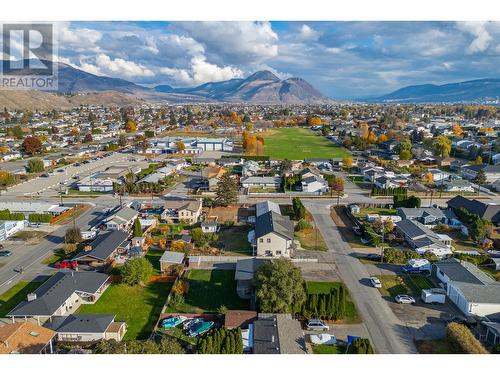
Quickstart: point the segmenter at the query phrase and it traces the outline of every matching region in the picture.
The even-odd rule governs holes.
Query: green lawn
[[[396,209],[381,208],[377,208],[371,207],[373,208],[367,207],[369,208],[364,208],[360,209],[360,214],[355,216],[359,216],[364,217],[368,214],[390,215],[395,215],[396,213]]]
[[[248,228],[244,227],[234,227],[223,229],[219,232],[219,241],[223,244],[225,253],[223,254],[229,256],[248,255],[252,255],[252,249],[251,245],[248,241]]]
[[[121,283],[110,285],[103,295],[94,305],[82,305],[77,313],[86,314],[116,314],[116,321],[126,321],[128,328],[125,338],[126,340],[145,339],[149,337],[156,323],[171,287],[171,283],[156,282],[158,283],[148,283],[145,287],[135,286],[130,286]]]
[[[3,317],[16,306],[21,302],[25,300],[27,295],[37,289],[44,281],[34,282],[20,281],[0,296],[0,317]]]
[[[377,276],[381,282],[382,286],[380,289],[381,295],[389,297],[394,297],[400,294],[412,294],[416,296],[420,295],[422,289],[427,289],[435,287],[430,280],[424,276],[418,275],[397,276],[395,275],[381,275]]]
[[[151,249],[146,253],[145,258],[150,261],[153,266],[154,270],[154,275],[160,275],[161,272],[159,259],[160,259],[164,252],[164,250],[151,250]]]
[[[264,150],[264,154],[268,156],[272,159],[280,159],[300,160],[306,158],[335,158],[350,155],[349,151],[342,147],[336,146],[324,137],[316,135],[310,130],[302,128],[276,128],[264,133],[264,139],[265,143]]]
[[[342,347],[338,345],[327,345],[321,344],[323,345],[312,345],[312,349],[314,354],[344,354],[345,352],[345,347]]]
[[[217,312],[219,307],[224,306],[228,309],[249,309],[249,301],[241,299],[237,296],[236,289],[236,283],[234,279],[234,270],[200,270],[196,269],[190,271],[188,276],[189,288],[188,292],[185,296],[185,300],[183,304],[174,307],[169,305],[168,312],[190,313]]]
[[[348,289],[344,286],[347,291],[346,302],[346,317],[342,323],[350,324],[354,324],[361,323],[361,318],[359,315],[354,303],[351,298]],[[332,287],[336,287],[343,283],[339,282],[330,282],[310,281],[306,281],[306,287],[309,293],[329,293]]]

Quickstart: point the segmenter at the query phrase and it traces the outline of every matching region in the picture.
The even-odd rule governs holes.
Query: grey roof
[[[183,262],[185,254],[180,252],[165,251],[161,257],[159,261],[162,262],[172,263],[176,264],[180,264]]]
[[[89,256],[99,260],[105,261],[118,247],[127,245],[126,241],[129,235],[128,233],[123,231],[113,230],[114,231],[109,231],[99,235],[90,245],[93,249],[89,251],[83,251],[76,255],[73,259],[77,260],[83,257]]]
[[[460,261],[455,258],[449,258],[435,263],[436,265],[451,281],[464,283],[480,285],[484,285],[494,283],[494,280],[474,265],[468,262],[464,261]]]
[[[432,238],[436,240],[440,240],[439,236],[431,230],[424,225],[414,220],[410,219],[406,219],[396,223],[397,228],[403,232],[409,237],[413,239],[417,239],[417,238],[426,236]]]
[[[255,208],[256,206],[256,216],[260,216],[265,213],[272,211],[273,211],[280,214],[281,212],[278,204],[274,202],[270,201],[263,201],[265,202],[260,202],[256,203]]]
[[[246,259],[241,259],[237,261],[235,275],[235,280],[239,281],[240,280],[252,280],[255,272],[266,260],[265,259],[251,258]]]
[[[254,321],[254,343],[253,352],[256,354],[306,354],[305,342],[304,335],[299,322],[292,318],[290,314],[265,314],[259,313],[258,320]]]
[[[404,218],[414,218],[419,217],[417,218],[424,217],[433,216],[439,219],[445,218],[446,216],[440,208],[429,207],[415,208],[407,208],[403,207],[397,209],[398,215]]]
[[[111,218],[112,221],[116,218],[122,219],[126,222],[128,222],[135,218],[134,217],[138,215],[138,212],[133,209],[129,207],[125,206],[118,210]]]
[[[459,195],[453,198],[447,202],[448,206],[456,210],[460,208],[464,208],[468,210],[471,214],[476,214],[483,219],[489,220],[495,223],[500,223],[500,205],[484,203],[475,199],[471,200]]]
[[[256,222],[255,235],[257,239],[269,233],[273,232],[286,238],[292,240],[294,237],[294,225],[292,221],[287,217],[281,215],[273,211],[270,211],[256,218]]]
[[[115,316],[113,315],[87,314],[73,314],[63,317],[54,317],[53,320],[52,328],[59,333],[104,333],[114,320]]]
[[[109,279],[109,275],[95,272],[58,272],[38,288],[34,293],[37,298],[31,301],[23,301],[7,314],[7,316],[50,316],[75,292],[95,294],[104,283]]]

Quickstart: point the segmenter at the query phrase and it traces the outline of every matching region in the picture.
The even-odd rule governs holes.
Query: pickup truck
[[[55,268],[72,269],[76,270],[78,268],[78,264],[76,261],[64,260],[63,261],[55,263],[54,266]]]

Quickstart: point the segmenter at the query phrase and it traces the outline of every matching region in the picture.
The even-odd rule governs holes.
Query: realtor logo
[[[0,25],[2,59],[2,63],[0,67],[0,89],[24,89],[57,90],[57,65],[53,61],[55,54],[55,45],[54,40],[53,25],[48,23],[13,23]]]

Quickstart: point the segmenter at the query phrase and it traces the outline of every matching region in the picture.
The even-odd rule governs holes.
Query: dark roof
[[[462,168],[464,169],[473,170],[471,171],[479,172],[480,170],[484,170],[485,173],[500,173],[500,165],[467,165]]]
[[[280,354],[280,350],[277,320],[276,316],[264,318],[259,316],[259,319],[253,323],[254,327],[254,333],[253,352],[256,354]]]
[[[102,333],[106,331],[109,326],[114,320],[115,316],[113,315],[85,314],[78,314],[74,315],[72,314],[61,319],[54,319],[53,328],[55,330],[59,333]]]
[[[471,200],[459,195],[458,195],[447,202],[448,206],[456,210],[460,208],[465,208],[471,213],[479,216],[483,219],[489,220],[495,223],[500,222],[500,205],[490,204],[484,203],[475,199]]]
[[[89,256],[96,259],[104,261],[119,247],[128,245],[127,239],[129,235],[127,232],[116,230],[106,232],[98,236],[90,245],[93,249],[89,251],[83,251],[76,255],[73,259],[77,260],[83,257]]]
[[[109,279],[109,275],[95,272],[58,272],[43,284],[34,292],[36,299],[29,301],[23,301],[7,314],[7,316],[50,316],[75,292],[82,292],[90,294],[95,294],[104,283]]]
[[[273,232],[284,237],[288,239],[294,239],[294,226],[292,221],[287,217],[281,215],[273,211],[269,211],[257,217],[256,223],[255,234],[257,239],[269,233]]]

